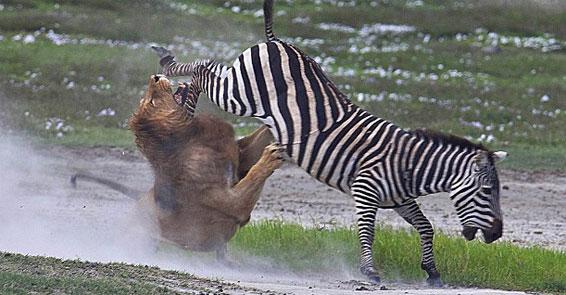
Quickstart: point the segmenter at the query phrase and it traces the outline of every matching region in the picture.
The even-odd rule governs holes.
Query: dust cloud
[[[76,164],[68,159],[54,157],[24,139],[0,134],[0,216],[0,251],[99,262],[119,262],[157,266],[163,269],[182,271],[201,276],[221,278],[226,280],[256,282],[268,281],[300,283],[306,280],[288,271],[283,267],[268,260],[237,254],[236,267],[229,267],[215,261],[213,253],[190,253],[174,246],[159,243],[154,239],[158,234],[151,220],[142,214],[137,202],[93,184],[88,193],[80,193],[70,187],[69,178]],[[331,277],[346,279],[355,277],[348,271],[337,270]],[[78,185],[89,186],[82,183]]]
[[[66,163],[42,155],[34,150],[29,142],[20,138],[3,136],[0,140],[0,170],[3,174],[0,178],[0,236],[0,250],[35,255],[53,256],[62,258],[98,261],[131,261],[149,252],[152,241],[146,238],[149,234],[139,222],[141,219],[136,216],[135,203],[113,202],[112,206],[107,206],[95,200],[86,200],[74,195],[68,190],[70,173],[65,169]],[[105,213],[105,216],[97,216],[97,212]]]

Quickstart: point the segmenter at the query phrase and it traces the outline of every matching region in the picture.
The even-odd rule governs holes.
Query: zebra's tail
[[[78,179],[82,179],[88,181],[104,185],[123,194],[132,199],[137,200],[142,197],[143,192],[128,187],[111,180],[99,177],[82,172],[83,173],[79,172],[71,176],[70,182],[73,187],[76,188]]]
[[[274,34],[272,29],[273,25],[273,0],[265,0],[264,3],[263,10],[264,14],[265,32],[267,41],[274,41],[278,40],[276,36]]]

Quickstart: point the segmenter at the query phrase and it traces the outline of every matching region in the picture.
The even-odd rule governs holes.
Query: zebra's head
[[[490,243],[497,240],[502,236],[503,224],[502,215],[500,207],[500,186],[495,163],[505,159],[507,153],[502,151],[492,152],[480,149],[475,152],[466,168],[465,177],[453,185],[450,193],[450,197],[454,202],[458,216],[463,227],[462,235],[468,240],[474,240],[477,230],[481,230],[486,243]]]

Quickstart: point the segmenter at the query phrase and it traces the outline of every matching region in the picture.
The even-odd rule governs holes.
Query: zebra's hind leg
[[[375,219],[377,211],[377,203],[376,194],[368,190],[367,184],[362,181],[357,182],[355,181],[352,185],[352,195],[354,199],[356,207],[356,212],[358,231],[358,236],[361,248],[360,257],[360,269],[361,273],[367,276],[369,280],[375,283],[380,283],[380,278],[374,267],[372,250],[373,246],[375,229]]]
[[[403,206],[394,209],[399,215],[416,229],[420,236],[421,246],[421,268],[426,271],[428,275],[427,282],[430,286],[440,287],[443,285],[439,273],[436,268],[433,252],[433,237],[434,233],[432,225],[428,219],[424,215],[419,206],[415,200],[411,200]]]

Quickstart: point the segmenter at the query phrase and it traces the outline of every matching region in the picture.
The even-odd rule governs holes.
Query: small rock
[[[507,185],[503,185],[502,188],[504,190],[509,190],[509,186]]]
[[[355,291],[368,291],[369,289],[367,287],[363,286],[359,286],[355,288]]]

